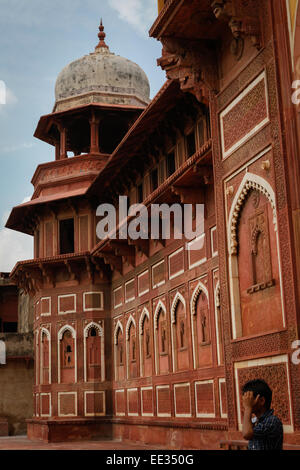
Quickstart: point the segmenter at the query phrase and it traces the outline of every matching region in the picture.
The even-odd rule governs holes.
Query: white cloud
[[[12,90],[9,88],[7,86],[3,81],[1,81],[3,85],[2,86],[1,91],[0,110],[0,114],[4,114],[5,112],[6,111],[18,103],[18,99]]]
[[[136,30],[144,36],[145,34],[151,26],[154,20],[157,15],[157,8],[156,3],[152,0],[126,0],[126,2],[118,0],[108,0],[110,7],[116,11],[121,19],[125,21],[135,28]]]
[[[18,261],[20,261],[33,258],[33,237],[13,231],[9,229],[3,228],[0,232],[0,272],[10,272]]]
[[[11,153],[25,149],[29,149],[35,146],[36,144],[29,142],[30,143],[25,142],[20,144],[3,147],[1,148],[0,146],[0,154],[9,153]]]
[[[14,93],[10,88],[6,87],[6,104],[9,105],[13,105],[17,103],[18,101],[18,99]]]

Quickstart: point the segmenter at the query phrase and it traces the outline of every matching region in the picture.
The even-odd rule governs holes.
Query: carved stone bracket
[[[216,64],[214,47],[212,47],[212,42],[206,41],[194,41],[183,39],[164,37],[161,40],[163,47],[163,55],[157,62],[162,69],[166,71],[167,77],[179,81],[182,91],[191,93],[195,95],[198,101],[208,105],[209,99],[209,92],[218,92],[218,73]]]
[[[237,46],[239,41],[244,41],[245,37],[250,37],[252,43],[258,50],[262,47],[261,28],[260,21],[257,13],[258,9],[256,0],[250,0],[246,2],[245,0],[214,0],[211,4],[214,14],[218,20],[227,23],[232,33],[232,34]]]
[[[69,280],[75,280],[79,282],[80,276],[79,277],[79,272],[75,269],[74,265],[67,260],[65,260],[64,263],[68,271],[69,276]]]

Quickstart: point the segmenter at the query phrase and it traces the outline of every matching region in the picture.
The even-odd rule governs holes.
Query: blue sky
[[[0,105],[0,192],[0,272],[10,271],[17,260],[32,258],[32,238],[3,228],[12,207],[19,204],[32,195],[33,188],[30,182],[37,165],[55,159],[52,147],[34,138],[33,134],[40,116],[51,112],[54,104],[54,88],[57,75],[67,63],[93,51],[98,42],[98,28],[101,16],[105,27],[106,41],[112,52],[130,59],[139,64],[149,77],[152,98],[165,81],[165,74],[156,66],[156,60],[161,54],[161,43],[148,37],[148,31],[157,15],[157,0],[50,0],[1,0],[0,21],[0,49],[1,53],[0,68],[0,80],[5,82],[7,89],[7,105]]]

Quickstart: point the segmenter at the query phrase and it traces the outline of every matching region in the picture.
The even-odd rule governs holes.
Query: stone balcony
[[[65,192],[85,186],[86,186],[86,190],[99,172],[107,162],[109,155],[107,154],[92,155],[88,154],[81,155],[51,162],[39,165],[32,179],[32,183],[34,187],[34,192],[33,199],[49,195],[54,193]]]

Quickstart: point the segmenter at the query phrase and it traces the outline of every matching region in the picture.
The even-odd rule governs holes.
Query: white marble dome
[[[99,37],[100,41],[94,52],[70,63],[59,74],[56,82],[55,91],[55,97],[56,101],[54,111],[61,111],[94,102],[109,104],[120,104],[138,106],[146,106],[149,102],[150,88],[148,79],[144,71],[135,63],[127,59],[110,52],[104,40],[105,36],[104,29],[101,21]]]

